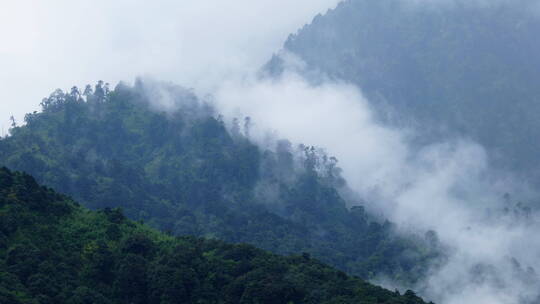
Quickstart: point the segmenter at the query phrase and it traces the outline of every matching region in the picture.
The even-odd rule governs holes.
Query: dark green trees
[[[2,168],[0,172],[0,240],[0,303],[11,304],[65,303],[78,304],[147,303],[151,304],[188,303],[367,303],[425,303],[411,293],[400,295],[369,284],[328,267],[315,260],[305,256],[280,257],[246,245],[230,245],[217,241],[209,241],[190,237],[176,238],[155,231],[141,224],[125,219],[117,209],[109,209],[98,212],[87,211],[67,198],[39,185],[28,174],[14,173]]]

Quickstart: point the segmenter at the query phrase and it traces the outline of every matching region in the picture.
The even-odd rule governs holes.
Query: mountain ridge
[[[84,205],[93,209],[121,207],[129,218],[143,220],[158,229],[176,234],[215,238],[235,243],[248,243],[279,254],[306,252],[344,271],[368,279],[384,274],[410,285],[442,255],[430,237],[398,234],[392,224],[372,217],[360,206],[349,209],[338,191],[343,184],[336,161],[315,147],[295,146],[286,141],[277,141],[275,150],[261,150],[248,140],[237,119],[229,133],[220,117],[208,106],[181,87],[160,87],[176,100],[179,108],[175,111],[163,113],[151,109],[148,94],[153,89],[145,89],[145,83],[137,82],[133,88],[122,84],[108,93],[100,82],[85,98],[74,88],[71,93],[56,92],[43,102],[44,112],[27,115],[25,126],[13,127],[11,136],[0,141],[0,164],[31,173],[41,182],[73,197]]]
[[[516,2],[499,1],[490,5],[476,2],[449,1],[445,3],[429,3],[394,0],[371,1],[367,0],[348,0],[340,3],[336,8],[314,18],[312,22],[290,36],[282,48],[306,63],[299,72],[316,82],[322,77],[356,84],[367,97],[383,123],[395,126],[413,128],[418,134],[417,139],[420,143],[437,141],[443,138],[465,137],[481,143],[488,150],[490,159],[502,170],[509,171],[534,184],[539,183],[539,167],[531,165],[540,148],[530,140],[539,137],[536,115],[538,109],[540,92],[535,82],[540,76],[540,45],[535,37],[540,28],[540,17],[532,7],[536,2],[527,0]],[[285,68],[286,55],[276,54],[264,68],[276,76]]]

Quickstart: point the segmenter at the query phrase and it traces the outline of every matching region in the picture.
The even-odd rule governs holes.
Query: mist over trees
[[[398,234],[390,222],[370,215],[360,205],[350,209],[340,193],[346,186],[336,159],[318,148],[302,145],[296,147],[286,140],[277,140],[274,148],[263,150],[249,140],[250,118],[234,119],[229,132],[222,117],[206,102],[200,100],[188,90],[181,87],[137,80],[133,88],[120,83],[113,91],[100,81],[94,88],[87,87],[82,95],[75,87],[68,94],[58,90],[42,102],[43,112],[26,115],[26,125],[12,128],[10,136],[0,141],[0,165],[31,173],[38,181],[69,195],[91,209],[121,208],[129,218],[146,222],[152,226],[176,235],[192,235],[238,243],[247,243],[281,254],[306,252],[340,269],[367,279],[384,274],[409,285],[418,279],[439,256],[438,244],[430,244],[424,236]]]
[[[425,179],[412,179],[412,186],[396,196],[397,206],[408,206],[395,212],[396,218],[413,226],[423,223],[437,231],[441,240],[455,250],[445,265],[425,278],[425,296],[443,303],[475,303],[480,299],[488,303],[538,303],[537,275],[539,246],[530,238],[539,230],[538,203],[539,168],[537,164],[538,147],[538,87],[536,83],[540,69],[539,44],[536,38],[540,29],[540,11],[537,1],[462,1],[350,0],[343,2],[335,9],[314,18],[312,22],[290,36],[281,52],[277,53],[263,69],[270,79],[288,79],[291,73],[300,73],[316,88],[330,83],[346,83],[358,87],[377,114],[378,123],[406,135],[407,152],[394,154],[414,159],[403,161],[415,169],[423,167],[414,162],[426,151],[433,151],[434,166]],[[455,157],[439,157],[450,151],[460,151],[459,144],[452,144],[456,141],[466,142],[464,151],[479,151]],[[508,193],[491,194],[507,186]]]
[[[540,74],[540,41],[536,38],[540,29],[540,9],[535,1],[471,1],[347,0],[323,16],[319,15],[285,42],[283,49],[304,61],[303,73],[317,83],[322,76],[353,83],[359,86],[379,113],[382,121],[399,126],[415,127],[420,134],[417,140],[421,143],[439,141],[451,137],[465,136],[479,142],[488,149],[490,158],[501,168],[515,172],[538,185],[540,168],[535,163],[540,147],[535,139],[540,136],[538,120],[540,88],[537,84]],[[276,55],[265,68],[273,73],[279,73],[285,65],[285,56]]]

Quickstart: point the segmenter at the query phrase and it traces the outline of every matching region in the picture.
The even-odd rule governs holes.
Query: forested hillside
[[[9,137],[0,140],[0,164],[15,170],[25,171],[33,175],[39,182],[70,195],[90,209],[121,208],[130,219],[145,221],[155,228],[177,235],[190,235],[239,243],[248,243],[276,253],[287,254],[305,252],[344,271],[368,279],[384,273],[404,283],[411,283],[418,279],[438,256],[437,236],[432,233],[420,237],[398,235],[390,222],[373,218],[361,206],[349,207],[338,191],[346,184],[339,174],[337,160],[312,147],[295,146],[284,140],[276,141],[274,149],[263,150],[249,141],[250,118],[232,121],[229,132],[222,119],[209,104],[200,101],[189,91],[180,87],[137,81],[134,88],[121,84],[111,92],[101,81],[94,89],[88,86],[82,94],[75,87],[68,94],[58,90],[42,102],[43,112],[27,115],[23,126],[14,126]],[[167,111],[156,101],[166,97],[168,101]]]
[[[487,147],[491,156],[501,168],[512,170],[540,182],[540,169],[535,158],[540,154],[539,135],[540,126],[537,114],[540,110],[540,41],[537,37],[540,30],[540,12],[537,1],[526,0],[506,1],[418,1],[396,0],[347,0],[303,28],[296,34],[290,36],[284,46],[285,50],[296,55],[306,62],[305,73],[311,76],[321,72],[332,78],[348,81],[358,85],[378,111],[392,123],[417,127],[425,139],[438,141],[447,136],[463,136],[472,138]],[[275,56],[266,67],[277,74],[283,67],[283,57]]]
[[[402,295],[369,284],[326,266],[306,254],[283,257],[274,255],[248,245],[228,245],[219,241],[206,240],[190,237],[175,237],[158,232],[142,224],[128,220],[118,209],[106,209],[98,212],[90,211],[48,188],[38,185],[32,177],[23,173],[15,173],[0,167],[0,304],[67,303],[71,304],[142,303],[376,303],[425,303],[410,291]]]

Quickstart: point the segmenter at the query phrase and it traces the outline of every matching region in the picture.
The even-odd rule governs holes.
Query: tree
[[[250,117],[248,116],[244,118],[244,136],[247,138],[251,137],[250,136],[250,130],[252,126],[252,122]]]
[[[70,91],[70,98],[71,96],[72,100],[77,101],[81,98],[81,94],[80,91],[77,86],[73,86]]]
[[[17,123],[13,115],[11,115],[10,118],[11,124],[11,128],[15,128],[17,127]]]
[[[83,93],[83,96],[85,96],[87,100],[88,102],[90,97],[91,98],[93,95],[93,90],[91,86],[91,85],[87,84]]]
[[[99,102],[103,102],[105,99],[106,93],[105,95],[105,90],[103,86],[104,82],[101,80],[99,80],[95,86],[94,93],[95,98],[96,96],[96,101]]]

